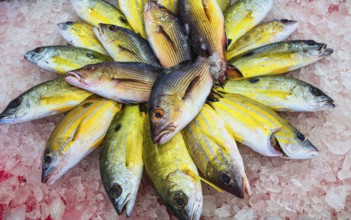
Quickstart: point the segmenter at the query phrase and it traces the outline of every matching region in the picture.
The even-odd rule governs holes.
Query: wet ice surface
[[[292,75],[318,86],[334,98],[337,107],[330,111],[314,113],[287,113],[282,115],[303,132],[321,150],[318,159],[299,161],[293,161],[277,158],[265,158],[244,147],[240,148],[245,163],[253,194],[243,200],[238,199],[227,193],[219,193],[204,184],[204,209],[202,219],[244,219],[267,218],[279,219],[286,217],[290,219],[322,218],[327,219],[346,218],[351,215],[351,98],[350,94],[351,84],[350,70],[351,42],[351,1],[321,0],[276,0],[269,18],[281,18],[294,19],[299,22],[298,31],[293,34],[292,39],[311,39],[326,43],[335,50],[334,54],[326,59],[300,71],[296,71]],[[118,217],[104,192],[100,179],[97,150],[51,187],[40,183],[42,151],[51,131],[62,115],[37,121],[14,125],[0,125],[0,215],[5,219],[79,219],[112,219]],[[25,90],[45,80],[55,77],[55,74],[41,70],[23,59],[23,53],[38,46],[64,43],[58,34],[57,23],[77,18],[67,1],[39,0],[37,1],[22,1],[0,2],[0,58],[1,62],[0,75],[0,110],[4,109],[8,102]],[[144,175],[134,210],[130,219],[170,219],[166,209],[160,202],[148,179]]]

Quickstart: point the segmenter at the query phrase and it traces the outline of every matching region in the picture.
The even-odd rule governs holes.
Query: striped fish
[[[92,95],[92,93],[70,85],[65,82],[63,78],[58,78],[44,82],[26,91],[10,102],[3,112],[0,115],[0,124],[8,124],[25,122],[42,118],[58,114],[69,111],[87,98]]]
[[[68,171],[81,161],[82,159],[99,146],[102,141],[115,114],[121,110],[121,104],[96,96],[91,96],[67,114],[58,124],[49,137],[44,153],[42,163],[42,183],[52,184]]]
[[[72,45],[72,46],[85,48],[93,50],[99,52],[103,54],[108,55],[108,54],[93,32],[93,26],[91,26],[83,22],[76,22],[69,21],[61,23],[58,24],[59,30],[60,35],[64,38],[66,42]]]
[[[196,177],[198,174],[197,169],[188,152],[181,134],[177,134],[172,140],[164,145],[154,145],[150,136],[150,127],[149,123],[146,123],[143,153],[143,157],[146,171],[156,190],[159,195],[164,202],[179,219],[196,220],[200,219],[202,208],[202,204],[203,200],[200,179]]]
[[[227,35],[228,42],[227,49],[230,50],[233,46],[236,41],[254,27],[262,21],[266,16],[272,7],[273,3],[273,0],[238,0],[226,10],[224,14],[225,22],[225,31]]]
[[[69,83],[73,85],[90,91],[103,97],[127,104],[147,102],[149,99],[151,90],[154,83],[162,70],[160,68],[150,65],[142,63],[122,62],[107,62],[93,65],[88,65],[82,68],[68,72],[65,80]]]
[[[141,110],[138,105],[125,106],[122,111],[116,115],[110,126],[103,143],[100,153],[100,171],[104,187],[108,195],[118,214],[120,215],[125,208],[127,218],[131,215],[133,207],[135,203],[142,175],[143,167],[142,151],[143,147],[144,124],[145,116],[145,111]]]
[[[151,126],[153,142],[161,145],[167,142],[187,125],[191,121],[192,121],[201,109],[207,98],[213,85],[213,79],[210,72],[210,63],[207,58],[200,57],[193,63],[189,62],[183,63],[171,69],[165,70],[165,74],[160,76],[153,86],[149,101],[149,117]]]
[[[251,193],[249,182],[245,172],[243,161],[235,141],[228,132],[223,121],[210,106],[206,104],[202,108],[200,112],[192,122],[186,127],[182,131],[187,148],[197,167],[203,176],[221,188],[231,193],[240,198],[244,198],[244,192]]]
[[[228,60],[240,54],[249,50],[263,46],[272,43],[278,42],[284,40],[296,30],[298,25],[296,21],[283,19],[281,20],[274,20],[260,24],[255,27],[240,38],[236,41],[234,43],[230,50],[226,52],[226,59]]]
[[[163,6],[152,2],[148,2],[145,7],[144,15],[145,19],[145,27],[148,39],[149,42],[153,50],[163,67],[169,68],[178,64],[185,60],[191,60],[191,54],[186,35],[183,32],[180,24],[175,14],[168,10]]]
[[[115,61],[122,62],[140,62],[149,64],[157,66],[161,66],[153,53],[147,41],[132,31],[124,28],[113,25],[105,24],[99,24],[99,28],[94,28],[94,32],[106,50]]]
[[[240,95],[234,94],[224,94],[222,99],[220,97],[218,102],[210,102],[209,104],[215,109],[217,113],[225,122],[227,129],[235,139],[237,141],[249,147],[255,151],[265,156],[274,157],[286,157],[292,159],[304,159],[313,158],[318,155],[318,151],[304,135],[282,118],[275,112],[269,108],[250,99]]]
[[[26,53],[23,57],[32,63],[44,69],[58,73],[63,74],[70,70],[80,68],[86,65],[109,61],[113,61],[110,57],[95,51],[89,49],[70,46],[47,46],[43,47],[39,47]]]
[[[334,50],[327,48],[326,44],[318,43],[312,40],[295,40],[293,41],[281,42],[269,44],[255,49],[250,50],[229,60],[229,62],[238,68],[244,77],[251,77],[263,75],[272,75],[281,74],[304,67],[330,55]]]
[[[335,107],[333,99],[332,99],[319,89],[308,83],[294,78],[282,76],[262,76],[260,77],[256,77],[240,80],[229,80],[224,87],[218,87],[214,90],[221,92],[239,94],[252,99],[276,111],[295,111],[304,112],[326,110]]]
[[[70,0],[73,8],[81,19],[93,26],[97,27],[99,23],[111,24],[125,28],[132,29],[128,23],[127,19],[120,10],[113,5],[106,1],[102,0]]]

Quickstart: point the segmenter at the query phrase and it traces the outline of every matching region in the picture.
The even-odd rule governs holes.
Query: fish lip
[[[131,201],[132,197],[131,199],[131,192],[130,194],[129,192],[123,201],[120,205],[118,204],[115,205],[115,208],[119,216],[120,215],[121,215]],[[131,213],[127,213],[126,211],[126,217],[128,217],[132,214]]]
[[[44,168],[43,170],[41,180],[42,183],[46,184],[51,185],[56,181],[55,177],[59,172],[56,168],[50,167],[49,168],[45,170]]]
[[[331,99],[326,99],[319,102],[321,105],[322,106],[333,108],[334,108],[337,106],[334,104],[334,100],[330,98]]]
[[[72,77],[79,80],[79,82],[83,83],[85,78],[83,75],[73,71],[70,71],[66,73],[66,78]]]
[[[325,57],[330,55],[334,52],[333,49],[329,48],[324,47],[326,48],[323,49],[322,56],[324,56]]]
[[[280,22],[287,25],[293,25],[297,24],[297,21],[293,20],[285,19],[281,19]]]
[[[66,30],[67,28],[67,24],[66,26],[65,22],[62,22],[57,24],[60,30]]]
[[[151,136],[153,136],[152,140],[154,144],[161,144],[160,142],[163,136],[172,132],[175,131],[176,127],[172,122],[168,124],[167,124],[164,128],[159,131],[161,132],[155,133]]]

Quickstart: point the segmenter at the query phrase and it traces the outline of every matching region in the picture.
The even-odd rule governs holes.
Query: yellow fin
[[[220,192],[223,192],[223,190],[207,180],[196,174],[192,171],[189,169],[184,170],[186,171],[182,171],[186,174],[196,179],[199,179],[207,184],[213,188]]]

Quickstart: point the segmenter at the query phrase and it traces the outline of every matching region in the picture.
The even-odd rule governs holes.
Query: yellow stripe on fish
[[[114,101],[105,99],[94,95],[84,101],[68,113],[58,124],[49,137],[44,153],[43,159],[42,182],[52,184],[86,156],[100,145],[115,114],[120,111],[122,105]]]

